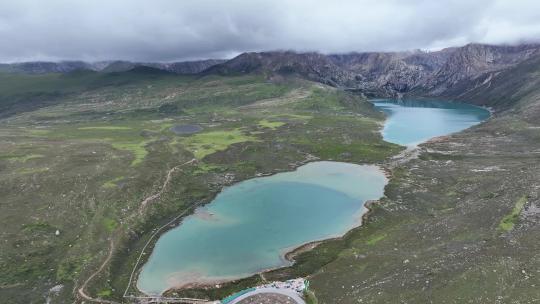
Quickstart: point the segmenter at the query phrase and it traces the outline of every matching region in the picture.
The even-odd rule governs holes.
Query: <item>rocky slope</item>
[[[382,91],[391,95],[396,92],[406,92],[410,90],[422,81],[441,68],[451,53],[451,49],[447,49],[442,51],[429,53],[420,51],[410,52],[380,53],[355,53],[340,55],[330,55],[329,57],[342,68],[347,70],[355,74],[356,83],[356,87],[364,90],[373,92]]]
[[[338,55],[325,55],[314,53],[275,52],[253,53],[244,53],[226,62],[211,67],[203,73],[233,74],[257,72],[266,74],[293,73],[319,82],[362,92],[368,95],[381,96],[398,96],[407,94],[427,96],[439,96],[452,95],[455,88],[463,89],[464,85],[486,79],[501,71],[505,70],[533,57],[540,55],[540,44],[527,44],[515,46],[500,46],[477,44],[469,44],[463,47],[449,48],[433,52],[418,51],[385,53],[381,52],[342,54]]]
[[[470,44],[460,48],[455,49],[442,66],[432,75],[420,84],[424,90],[434,95],[441,93],[457,85],[461,82],[474,80],[480,77],[504,70],[539,54],[540,49],[538,45],[500,46],[474,44]]]

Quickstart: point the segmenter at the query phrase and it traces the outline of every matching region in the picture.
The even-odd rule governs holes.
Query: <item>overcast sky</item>
[[[335,0],[317,1],[295,0],[47,0],[0,0],[0,62],[34,60],[96,60],[119,59],[138,61],[166,61],[208,58],[228,58],[245,51],[256,51],[286,49],[323,52],[378,51],[421,49],[438,49],[444,47],[461,45],[471,42],[494,43],[516,43],[524,41],[540,41],[540,0]]]

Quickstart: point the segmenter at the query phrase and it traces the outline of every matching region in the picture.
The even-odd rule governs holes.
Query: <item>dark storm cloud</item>
[[[122,59],[141,61],[163,61],[228,57],[244,51],[287,49],[302,51],[338,52],[380,50],[431,49],[474,42],[495,43],[511,43],[537,40],[540,36],[540,2],[535,0],[477,0],[473,1],[389,0],[324,1],[290,0],[231,0],[227,1],[185,0],[92,0],[33,0],[5,0],[0,2],[0,61],[79,59],[88,60]]]

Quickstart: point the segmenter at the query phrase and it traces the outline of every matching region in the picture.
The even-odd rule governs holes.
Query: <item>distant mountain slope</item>
[[[209,59],[208,60],[192,61],[179,62],[165,63],[146,63],[123,61],[115,61],[109,62],[101,69],[96,69],[94,70],[105,72],[121,72],[130,70],[136,67],[144,66],[167,71],[178,74],[196,74],[201,72],[211,67],[211,66],[225,62],[225,60]]]
[[[258,73],[271,74],[275,73],[284,74],[297,74],[306,78],[335,86],[341,86],[351,84],[354,78],[354,74],[335,64],[328,56],[317,53],[296,53],[291,51],[277,52],[244,53],[226,62],[211,67],[202,73],[209,74],[214,73],[222,75],[231,75],[247,73]]]
[[[217,64],[225,62],[227,60],[213,59],[209,59],[207,60],[193,61],[175,62],[167,64],[164,64],[167,71],[172,72],[179,74],[196,74],[201,72]]]
[[[205,70],[214,65],[224,62],[224,60],[209,59],[209,60],[164,63],[148,63],[124,61],[103,61],[90,63],[81,61],[40,62],[26,62],[0,65],[0,71],[7,72],[31,74],[64,73],[68,73],[77,70],[85,70],[105,72],[124,72],[142,66],[149,67],[179,74],[196,74]]]
[[[35,74],[58,73],[65,73],[80,69],[94,70],[92,64],[81,61],[73,61],[51,62],[45,62],[38,61],[34,62],[26,62],[9,64],[5,64],[0,67],[0,71],[9,72],[13,72]]]

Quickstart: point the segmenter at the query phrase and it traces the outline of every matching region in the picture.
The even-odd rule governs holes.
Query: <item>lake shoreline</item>
[[[240,280],[248,278],[252,276],[260,275],[292,266],[296,262],[293,258],[305,252],[308,252],[314,249],[319,245],[328,242],[342,240],[347,237],[347,235],[356,229],[362,228],[362,224],[369,216],[373,210],[373,205],[378,203],[384,198],[384,194],[382,197],[376,200],[369,200],[365,201],[362,207],[363,211],[356,224],[348,229],[343,234],[336,236],[331,236],[327,238],[307,242],[283,251],[281,258],[289,264],[286,265],[261,269],[261,270],[247,276],[236,277],[232,277],[224,279],[211,279],[204,283],[188,283],[171,287],[159,294],[160,296],[169,292],[185,290],[195,288],[207,289],[220,288],[217,285],[234,282]],[[380,168],[381,172],[387,172],[390,170],[376,165]]]
[[[363,209],[365,209],[360,218],[358,225],[353,226],[340,236],[336,236],[325,239],[308,242],[301,245],[295,248],[290,250],[284,254],[284,258],[293,264],[295,262],[294,258],[302,253],[312,250],[322,243],[328,242],[336,240],[342,240],[352,231],[356,229],[361,227],[363,222],[367,220],[369,216],[373,209],[372,205],[379,203],[384,196],[376,200],[369,200],[364,202]],[[387,171],[386,169],[381,171]]]
[[[411,98],[398,100],[385,98],[378,98],[368,100],[376,109],[385,114],[386,118],[380,133],[385,141],[408,147],[415,147],[425,142],[427,142],[441,136],[447,136],[464,130],[479,124],[489,119],[493,114],[492,109],[480,106],[463,103],[450,100],[434,99]]]
[[[214,285],[237,280],[278,269],[291,266],[294,262],[291,258],[292,253],[296,252],[313,244],[344,237],[349,231],[362,225],[365,217],[365,214],[369,212],[369,208],[364,208],[371,203],[372,199],[361,199],[358,204],[348,205],[356,210],[353,214],[351,225],[337,232],[321,238],[298,244],[288,248],[284,248],[278,258],[284,262],[276,267],[262,268],[247,275],[227,277],[228,278],[218,278],[206,280],[202,280],[198,283],[183,283],[172,285],[160,294],[166,293],[172,290],[182,290],[195,287],[200,288],[212,288]],[[311,157],[307,157],[304,161],[296,163],[292,170],[274,172],[267,174],[258,174],[253,178],[245,179],[245,180],[233,183],[230,186],[224,187],[214,197],[210,202],[214,201],[218,194],[222,193],[228,188],[251,179],[270,176],[279,173],[297,172],[299,168],[314,162],[321,162],[321,165],[299,174],[320,174],[321,170],[316,168],[325,168],[324,166],[336,166],[331,163],[335,163],[339,166],[335,168],[336,172],[351,170],[352,174],[369,180],[371,175],[377,176],[378,183],[382,183],[380,191],[380,195],[377,199],[384,197],[384,187],[389,183],[389,170],[378,164],[358,164],[346,162],[337,162],[332,160],[322,161],[317,158]],[[143,288],[139,285],[140,273],[145,266],[140,266],[134,284],[138,291],[150,295],[156,292],[145,292]],[[168,229],[159,235],[162,235],[172,229],[177,228],[188,215],[186,215],[176,225],[169,225]],[[198,206],[191,211],[189,215],[193,215],[199,213],[200,208],[205,208],[206,203]],[[378,191],[380,190],[371,190],[367,192],[360,191],[360,193],[373,197],[373,191]],[[146,265],[149,255],[147,255],[139,265]],[[360,179],[359,182],[363,185],[369,185]],[[333,175],[329,175],[334,181],[340,177],[331,177]],[[347,192],[342,192],[338,190],[334,190],[346,195]],[[330,163],[322,166],[320,166],[324,163]],[[326,168],[322,172],[328,172]],[[156,242],[159,237],[156,237]],[[148,253],[151,250],[147,249]],[[287,179],[291,177],[284,177]]]
[[[206,200],[194,204],[172,218],[167,219],[162,221],[163,225],[156,228],[156,233],[150,235],[147,241],[149,246],[143,249],[139,254],[139,259],[133,267],[132,276],[133,278],[124,291],[124,298],[128,293],[133,286],[136,291],[148,296],[150,295],[139,289],[138,284],[139,275],[142,269],[140,265],[144,265],[149,259],[150,255],[145,253],[148,250],[152,251],[157,241],[162,235],[179,226],[186,217],[194,214],[198,208],[204,207],[213,201],[219,193],[223,192],[227,188],[237,183],[259,177],[272,176],[279,173],[291,172],[302,166],[312,162],[321,161],[321,159],[312,155],[307,152],[306,159],[290,164],[288,170],[282,170],[276,169],[277,171],[265,173],[257,173],[254,175],[238,181],[232,181],[228,184],[224,184],[220,190],[213,194]],[[169,291],[170,289],[163,292],[163,294]],[[168,225],[170,229],[163,229],[167,227]]]

